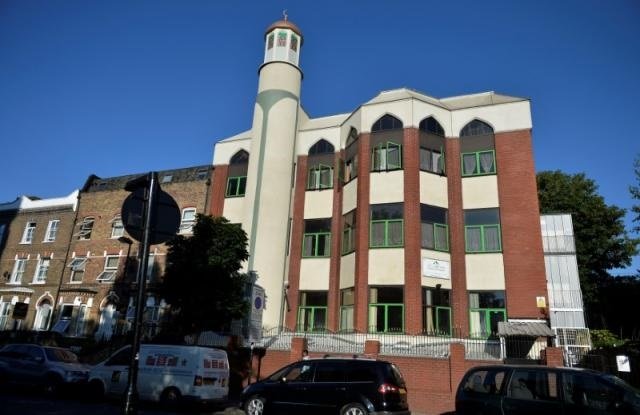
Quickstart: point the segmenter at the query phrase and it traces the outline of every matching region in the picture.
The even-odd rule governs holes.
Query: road
[[[80,397],[69,396],[59,397],[48,397],[40,393],[25,389],[2,387],[0,391],[0,413],[27,415],[120,415],[122,406],[119,402],[113,401],[94,402]],[[138,415],[244,415],[244,412],[230,405],[206,406],[180,406],[170,409],[147,403],[142,403],[139,408]]]

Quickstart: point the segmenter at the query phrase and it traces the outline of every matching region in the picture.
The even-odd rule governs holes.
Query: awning
[[[531,321],[514,321],[510,322],[498,322],[498,336],[503,337],[523,336],[526,337],[555,337],[555,333],[551,329],[545,322]]]

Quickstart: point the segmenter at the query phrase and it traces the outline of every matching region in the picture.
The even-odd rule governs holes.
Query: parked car
[[[405,382],[398,368],[390,362],[370,359],[350,358],[326,358],[303,360],[287,365],[265,379],[247,386],[240,395],[243,408],[248,415],[260,415],[276,413],[291,414],[295,413],[316,414],[363,415],[369,414],[410,415],[407,399],[407,391]]]
[[[197,346],[161,345],[143,344],[140,349],[137,387],[140,399],[170,403],[185,400],[204,402],[226,400],[228,396],[229,382],[229,365],[226,352],[223,350]],[[89,377],[89,388],[94,395],[101,396],[107,395],[121,397],[126,392],[131,354],[131,346],[124,346],[104,361],[92,367]]]
[[[78,362],[78,356],[68,349],[32,344],[9,344],[0,349],[0,380],[17,383],[30,384],[43,387],[46,392],[51,393],[58,392],[61,388],[71,385],[81,385],[87,382],[90,366]]]
[[[476,366],[467,372],[459,384],[456,395],[456,414],[461,415],[471,414],[496,415],[558,414],[567,415],[589,414],[593,415],[608,414],[624,415],[629,414],[640,414],[640,393],[617,377],[590,370],[521,365]]]

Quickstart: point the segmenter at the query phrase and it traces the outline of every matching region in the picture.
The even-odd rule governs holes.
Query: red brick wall
[[[535,172],[531,142],[531,135],[529,129],[506,133],[496,133],[495,138],[497,173],[502,233],[507,299],[507,313],[509,318],[534,318],[542,316],[536,305],[536,296],[547,296],[547,291]]]
[[[422,301],[421,278],[421,235],[420,212],[420,179],[419,156],[419,143],[418,130],[414,128],[406,128],[404,132],[403,146],[404,192],[404,257],[405,273],[404,277],[405,330],[409,334],[419,334],[422,330],[422,320],[421,315]]]
[[[368,268],[369,246],[369,206],[371,149],[370,148],[370,134],[365,133],[359,135],[358,144],[358,157],[357,198],[356,229],[356,248],[355,281],[354,330],[362,332],[368,332]]]
[[[462,187],[460,163],[460,142],[458,138],[447,138],[445,155],[446,159],[446,170],[448,189],[448,204],[451,263],[452,303],[453,325],[454,331],[460,335],[467,335],[469,330],[468,299],[466,284],[465,255],[464,224],[462,197]]]
[[[379,343],[375,341],[367,341],[365,356],[393,362],[397,366],[403,375],[407,385],[409,406],[412,413],[418,415],[434,415],[450,412],[455,409],[455,392],[462,377],[469,368],[485,364],[497,364],[493,361],[465,360],[465,353],[463,344],[450,344],[450,357],[441,359],[430,358],[377,355],[376,352],[379,348]],[[303,338],[293,339],[291,350],[268,350],[261,362],[260,375],[262,379],[268,376],[284,366],[301,358],[301,348],[306,347]],[[323,357],[324,353],[319,352],[309,352],[311,358]],[[257,374],[257,357],[253,363],[253,371]],[[332,354],[332,356],[340,356],[340,354]]]
[[[213,216],[222,216],[223,214],[225,197],[229,165],[217,165],[213,170],[210,188],[210,205],[208,209],[209,214]]]
[[[293,213],[291,234],[289,248],[289,274],[288,278],[289,284],[287,295],[289,306],[285,313],[285,325],[289,328],[293,329],[296,325],[297,313],[299,298],[300,272],[302,253],[302,242],[304,230],[304,210],[306,190],[307,174],[307,156],[299,156],[297,162],[295,187],[294,192]]]
[[[340,177],[341,170],[338,168],[344,155],[344,151],[335,154],[334,168],[333,191],[332,222],[331,232],[332,232],[330,267],[329,276],[329,280],[328,299],[327,304],[328,308],[327,325],[329,330],[334,331],[339,329],[340,286],[341,245],[342,231],[342,177]]]

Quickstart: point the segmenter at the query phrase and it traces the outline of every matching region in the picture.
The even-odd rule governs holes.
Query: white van
[[[140,347],[138,380],[137,385],[140,400],[174,402],[182,400],[211,401],[226,400],[228,396],[229,380],[229,364],[225,350],[196,346],[158,345],[145,344]],[[131,346],[126,346],[92,368],[89,375],[89,384],[91,391],[99,395],[121,396],[126,392],[131,351]]]

